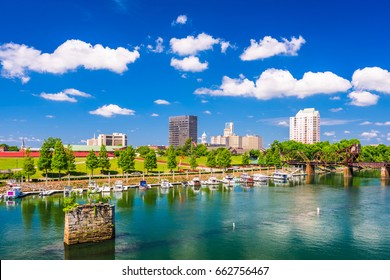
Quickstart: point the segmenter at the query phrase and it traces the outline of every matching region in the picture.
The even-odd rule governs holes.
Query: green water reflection
[[[63,198],[61,194],[48,197],[32,196],[10,202],[2,201],[0,205],[0,216],[2,224],[0,231],[0,259],[267,259],[390,259],[390,181],[363,174],[349,179],[339,175],[318,175],[295,180],[285,184],[270,182],[252,187],[237,185],[231,187],[220,185],[216,188],[202,187],[198,192],[190,188],[177,187],[167,190],[155,189],[144,191],[133,189],[120,193],[112,194],[112,203],[116,205],[116,239],[100,243],[68,246],[63,244],[64,214],[62,210]],[[86,200],[86,196],[79,196],[78,201],[83,204]]]

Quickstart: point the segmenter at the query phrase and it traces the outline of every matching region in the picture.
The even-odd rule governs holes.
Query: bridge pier
[[[382,166],[381,169],[381,178],[385,179],[390,178],[390,166]]]
[[[353,177],[353,167],[347,166],[345,166],[344,169],[344,177]]]
[[[315,165],[307,164],[306,165],[306,174],[309,175],[314,175],[315,173]]]

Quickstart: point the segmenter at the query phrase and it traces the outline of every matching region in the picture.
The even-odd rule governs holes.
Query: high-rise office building
[[[295,117],[290,117],[290,140],[295,140],[295,141],[307,144],[312,144],[320,141],[320,113],[313,108],[305,108],[307,109],[301,110],[297,113]]]
[[[192,138],[192,141],[196,143],[197,141],[197,116],[174,116],[169,118],[169,145],[176,147],[183,146],[188,138]]]

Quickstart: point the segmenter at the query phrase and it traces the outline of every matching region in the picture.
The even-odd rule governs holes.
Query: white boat
[[[92,181],[89,182],[88,187],[88,192],[93,193],[97,193],[101,191],[101,188],[100,190],[96,182],[92,180]]]
[[[66,197],[70,197],[72,194],[73,193],[72,186],[65,186],[64,189],[64,196]]]
[[[194,177],[193,179],[188,182],[189,187],[190,186],[199,187],[201,186],[201,182],[199,178],[198,177]]]
[[[101,188],[101,192],[104,193],[110,193],[111,189],[112,188],[108,185],[110,184],[104,183],[102,187]]]
[[[139,185],[139,189],[142,190],[146,190],[151,188],[152,187],[148,184],[147,183],[145,180],[141,180]]]
[[[253,177],[250,174],[246,173],[242,173],[239,180],[239,183],[243,184],[252,185],[253,185],[254,181]]]
[[[289,174],[284,172],[277,171],[273,173],[272,177],[274,180],[283,181],[287,181],[289,177]]]
[[[235,182],[234,178],[230,175],[226,175],[221,181],[224,185],[233,185]]]
[[[160,187],[166,189],[171,188],[173,187],[172,183],[171,183],[166,179],[162,179],[160,185]]]
[[[203,183],[207,184],[205,185],[219,185],[220,182],[219,181],[216,177],[209,177],[209,179]]]
[[[9,190],[7,190],[5,197],[7,199],[15,199],[21,196],[22,194],[21,186],[18,185],[14,185],[16,186],[12,186]]]
[[[253,176],[253,180],[256,182],[266,182],[267,180],[267,176],[263,174],[254,174]]]
[[[116,180],[114,185],[113,188],[114,192],[122,192],[124,190],[123,183],[121,180]]]
[[[77,194],[83,194],[84,190],[82,187],[77,188],[73,189],[73,191]]]
[[[52,194],[52,191],[48,190],[44,188],[42,190],[41,188],[39,195],[42,196],[48,196]]]

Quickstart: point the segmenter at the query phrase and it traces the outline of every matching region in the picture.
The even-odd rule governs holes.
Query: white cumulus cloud
[[[268,69],[262,73],[258,79],[254,82],[240,75],[238,79],[233,79],[226,76],[223,77],[222,84],[215,89],[201,88],[195,90],[195,94],[202,94],[228,96],[239,96],[254,97],[258,99],[265,100],[275,98],[293,96],[301,98],[317,94],[329,94],[347,91],[351,86],[349,81],[330,72],[320,72],[316,73],[310,72],[305,73],[302,79],[298,80],[294,78],[290,72],[286,70],[272,69]]]
[[[148,45],[147,48],[149,50],[152,52],[157,53],[162,53],[164,50],[163,42],[163,38],[159,37],[155,40],[156,45],[154,48],[152,45]]]
[[[354,91],[350,93],[349,92],[348,96],[351,100],[352,101],[348,104],[361,107],[376,105],[378,101],[379,97],[379,96],[366,91]]]
[[[159,99],[157,100],[155,100],[154,103],[160,105],[170,105],[170,102],[166,101],[168,100]]]
[[[24,83],[29,81],[29,72],[62,74],[80,67],[91,70],[106,69],[118,73],[122,73],[128,69],[126,64],[133,63],[140,57],[138,50],[130,51],[122,47],[114,49],[108,47],[104,47],[99,44],[94,45],[78,40],[67,40],[52,53],[42,53],[41,51],[29,46],[12,43],[0,45],[0,60],[2,68],[2,75],[7,78],[20,78]]]
[[[190,56],[180,60],[181,59],[172,58],[171,61],[170,65],[176,69],[177,70],[189,72],[201,72],[207,69],[208,67],[208,62],[203,62],[205,63],[200,62],[199,58],[194,56]]]
[[[293,37],[290,41],[284,38],[280,41],[269,36],[265,36],[264,38],[259,40],[258,42],[252,38],[250,42],[252,44],[247,48],[243,52],[240,57],[242,61],[248,61],[262,59],[278,55],[286,55],[295,56],[301,47],[305,43],[305,39],[301,36],[297,38]]]
[[[340,107],[338,108],[332,108],[328,111],[330,111],[334,113],[339,112],[343,110],[344,109]]]
[[[384,69],[377,67],[367,67],[363,69],[359,69],[355,71],[352,77],[352,83],[355,89],[362,91],[365,90],[370,90],[385,93],[390,93],[390,72]]]
[[[288,127],[289,127],[289,123],[286,121],[279,121],[277,125],[279,126]]]
[[[122,108],[117,105],[113,104],[108,104],[110,105],[105,105],[93,111],[88,112],[91,114],[98,115],[105,117],[111,117],[114,115],[134,115],[135,113],[135,111],[130,109]]]
[[[171,24],[174,25],[179,24],[183,25],[186,24],[188,19],[186,15],[179,15],[176,20]]]
[[[173,37],[170,41],[170,45],[173,52],[181,56],[195,55],[200,52],[203,51],[212,49],[214,45],[219,43],[221,40],[204,33],[200,33],[197,37],[191,36],[187,36],[186,38],[178,39]]]
[[[91,97],[91,95],[73,88],[69,88],[71,89],[66,89],[58,93],[48,93],[42,92],[39,96],[45,99],[53,101],[68,102],[76,103],[77,99],[70,96],[85,97]]]
[[[158,117],[159,115],[160,114],[153,113],[152,112],[151,117]]]
[[[212,113],[208,110],[203,111],[204,114],[211,115]]]
[[[328,132],[324,132],[324,135],[330,137],[331,136],[335,136],[335,131],[330,131]]]
[[[369,140],[373,138],[379,137],[378,136],[379,131],[373,130],[369,131],[371,132],[363,132],[361,135],[361,137],[366,139]]]

